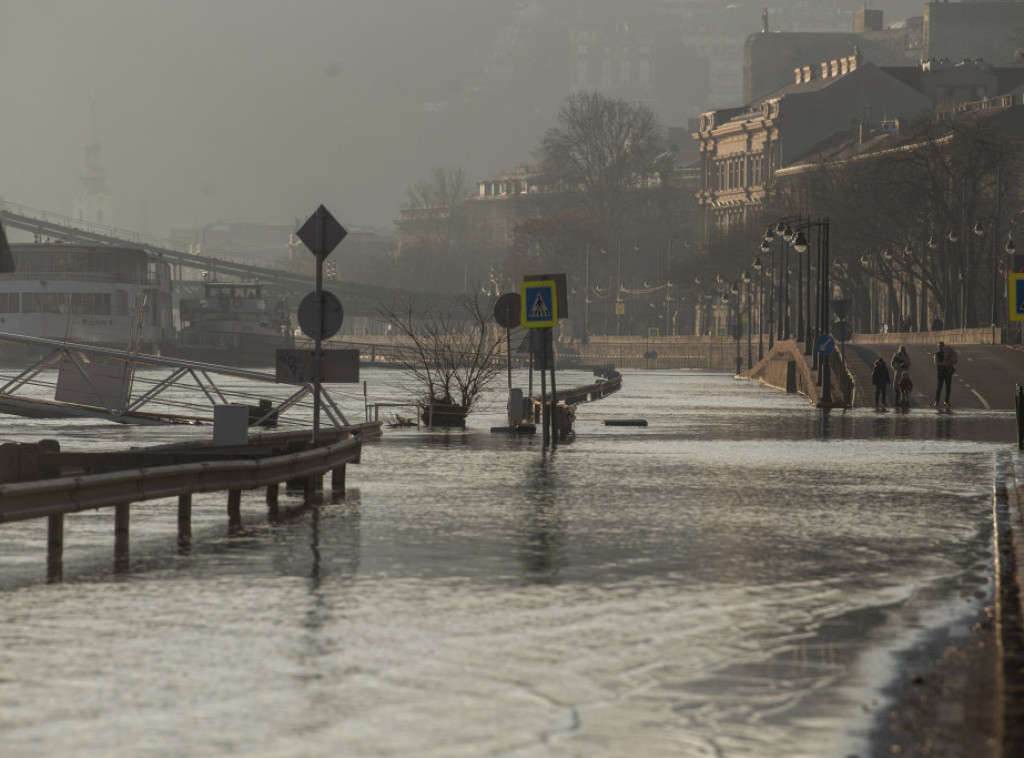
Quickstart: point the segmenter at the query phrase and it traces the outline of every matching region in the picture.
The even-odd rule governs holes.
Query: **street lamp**
[[[759,256],[757,257],[752,265],[754,269],[758,272],[759,279],[758,286],[758,322],[759,344],[759,362],[763,359],[764,350],[763,339],[763,319],[764,315],[763,304],[763,265]]]
[[[799,222],[797,226],[797,232],[793,239],[794,250],[801,254],[806,254],[811,246],[803,230],[814,228],[818,229],[817,269],[817,324],[814,330],[814,335],[809,327],[805,338],[813,343],[813,337],[829,333],[831,324],[830,300],[831,296],[829,230],[829,220],[826,218],[815,221],[808,218]],[[831,406],[830,372],[828,361],[819,359],[817,351],[812,351],[818,371],[818,384],[823,387],[821,405]],[[807,307],[810,311],[810,300]]]
[[[777,281],[771,275],[770,278],[777,287],[776,291],[779,304],[779,315],[774,330],[779,340],[793,336],[791,317],[791,294],[792,280],[788,259],[788,250],[796,235],[792,222],[796,221],[798,230],[803,219],[798,215],[779,219],[774,229],[770,225],[764,234],[761,247],[762,253],[769,253],[771,243],[777,238],[781,238],[782,242],[780,258],[779,276]],[[798,300],[797,309],[802,309],[800,298],[800,282],[799,277],[797,282]],[[800,318],[798,314],[797,321],[797,330],[800,331]],[[770,307],[774,307],[774,296]],[[774,259],[771,265],[774,273]],[[771,337],[769,350],[772,346]]]
[[[741,299],[739,287],[736,283],[732,283],[727,290],[722,293],[722,301],[730,304],[729,316],[735,310],[735,316],[732,316],[732,327],[735,338],[736,348],[736,374],[740,373],[742,369],[742,360],[740,352],[740,340],[741,332],[740,313]],[[735,308],[731,306],[735,302]],[[719,280],[721,283],[721,276]]]
[[[769,299],[768,329],[769,341],[769,351],[772,350],[774,343],[774,322],[775,318],[774,313],[775,292],[774,283],[774,257],[771,253],[771,243],[775,238],[772,226],[768,226],[764,235],[760,247],[761,252],[768,255],[771,267],[769,273],[769,283],[772,288],[772,293]],[[758,328],[763,329],[763,326]]]
[[[752,337],[751,333],[752,325],[752,318],[751,309],[752,301],[751,292],[752,278],[748,270],[742,274],[742,280],[746,285],[747,325],[747,364],[748,370],[752,368],[753,364],[752,359]]]

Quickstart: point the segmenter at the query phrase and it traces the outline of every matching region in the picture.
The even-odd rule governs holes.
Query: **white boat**
[[[266,299],[258,282],[248,283],[206,282],[202,298],[182,298],[179,303],[179,311],[182,327],[175,342],[164,346],[162,354],[171,357],[241,367],[274,366],[276,349],[290,349],[295,346],[287,302],[283,300],[273,303]]]
[[[173,333],[171,268],[161,257],[142,248],[61,242],[11,244],[15,272],[0,274],[0,332],[37,338],[154,353]],[[39,357],[39,350],[33,344],[0,344],[0,356],[5,360],[23,360]]]

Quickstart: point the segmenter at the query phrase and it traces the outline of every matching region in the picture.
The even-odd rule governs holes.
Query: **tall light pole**
[[[774,257],[771,253],[771,243],[774,239],[774,233],[772,227],[769,226],[766,231],[760,247],[762,253],[769,255],[770,268],[769,273],[769,285],[773,287],[769,302],[768,328],[769,340],[769,351],[772,350],[774,343],[774,302],[775,298],[774,281]]]
[[[831,286],[830,275],[829,220],[825,218],[815,221],[808,219],[801,221],[798,225],[798,230],[793,239],[793,247],[796,252],[803,254],[809,250],[809,241],[804,233],[805,229],[818,228],[818,245],[817,256],[818,268],[817,313],[816,337],[831,332]],[[830,373],[828,361],[819,359],[816,351],[814,351],[814,360],[818,369],[818,383],[822,388],[822,405],[831,406]]]
[[[752,327],[751,306],[752,302],[751,291],[752,278],[748,270],[743,272],[742,280],[746,285],[747,335],[747,368],[751,370],[753,365],[752,358],[752,337],[751,333]]]
[[[763,335],[763,322],[764,318],[763,301],[763,264],[758,256],[753,263],[753,267],[758,273],[759,278],[758,287],[758,322],[759,344],[759,362],[763,359],[764,354]]]

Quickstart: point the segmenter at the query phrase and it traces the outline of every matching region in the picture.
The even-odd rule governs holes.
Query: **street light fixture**
[[[745,270],[742,275],[742,281],[746,284],[747,324],[747,367],[749,371],[753,366],[752,355],[752,336],[751,332],[752,326],[752,299],[751,292],[752,278],[748,270]]]
[[[758,322],[759,344],[759,362],[763,359],[764,348],[763,343],[763,319],[764,315],[763,304],[763,264],[758,256],[752,266],[758,273],[759,278],[758,287]]]

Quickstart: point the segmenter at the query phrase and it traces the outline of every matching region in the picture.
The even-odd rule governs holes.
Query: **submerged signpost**
[[[527,328],[540,329],[541,355],[541,398],[546,396],[546,375],[548,364],[547,358],[551,343],[551,328],[557,325],[559,316],[556,289],[556,281],[552,278],[525,280],[521,285],[521,325]],[[551,428],[556,400],[554,373],[554,365],[552,359],[552,390],[550,404],[542,401],[542,418],[543,440],[546,445],[551,438]]]
[[[333,336],[340,328],[343,316],[341,304],[334,295],[323,291],[323,265],[326,258],[348,233],[345,229],[324,206],[320,205],[297,232],[299,238],[316,257],[315,282],[315,291],[305,297],[299,310],[299,321],[304,333],[314,339],[314,349],[312,360],[312,377],[314,385],[313,442],[318,442],[319,434],[322,349],[322,340]]]

